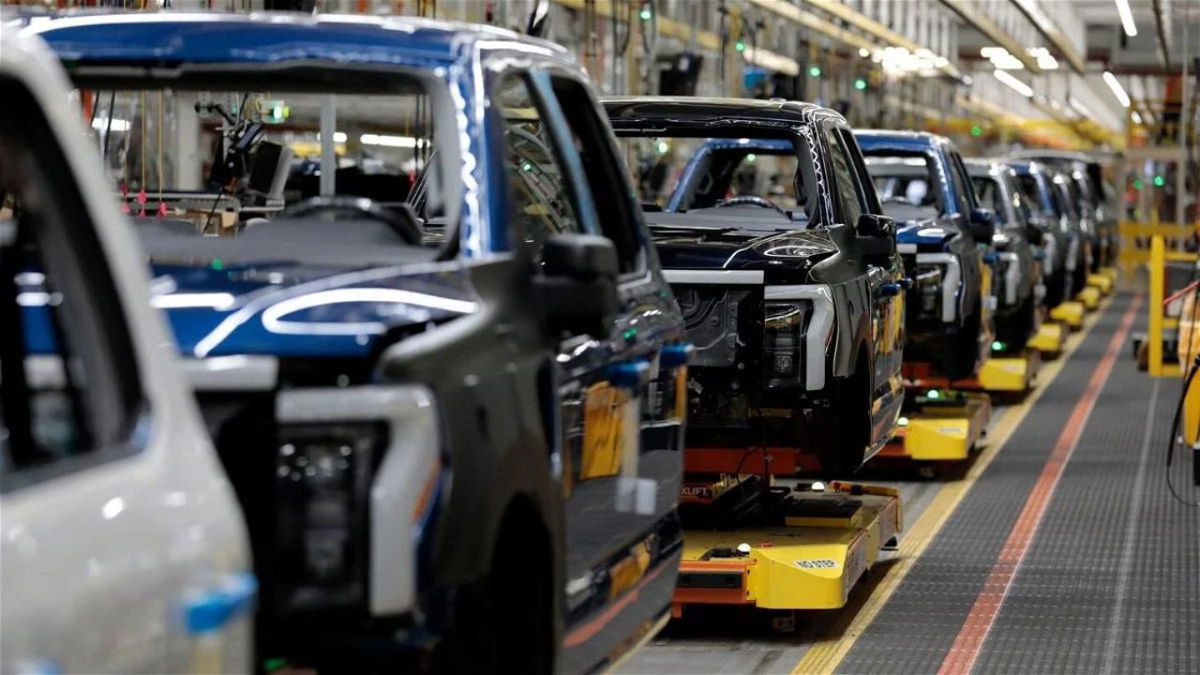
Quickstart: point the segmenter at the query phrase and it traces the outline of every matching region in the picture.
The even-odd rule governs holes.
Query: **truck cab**
[[[840,478],[855,470],[893,436],[903,394],[900,370],[904,340],[903,266],[896,252],[893,224],[881,209],[849,127],[837,112],[807,103],[732,99],[636,97],[603,101],[618,138],[631,152],[662,156],[664,148],[688,159],[659,204],[645,198],[642,205],[665,270],[685,315],[688,339],[697,349],[688,383],[689,447],[728,448],[739,458],[747,447],[762,445],[810,449],[820,456],[822,472]]]
[[[1040,260],[1047,256],[1043,248],[1044,231],[1034,219],[1030,200],[1022,195],[1016,181],[1015,171],[1004,163],[987,159],[967,159],[965,163],[979,202],[995,214],[997,228],[992,240],[997,252],[998,273],[994,292],[998,300],[995,317],[996,341],[992,347],[1021,349],[1040,325],[1040,303],[1045,294]]]
[[[97,154],[68,99],[70,86],[57,60],[41,41],[0,23],[0,91],[5,103],[0,115],[0,419],[0,672],[247,672],[252,670],[252,609],[256,588],[245,521],[187,386],[180,380],[164,319],[147,304],[148,277],[137,239],[117,208]]]
[[[1059,171],[1036,160],[1014,159],[1011,163],[1021,190],[1033,206],[1038,217],[1046,224],[1049,235],[1055,239],[1057,252],[1053,258],[1053,271],[1047,274],[1047,304],[1051,307],[1072,299],[1085,285],[1088,266],[1088,253],[1087,236],[1078,212],[1078,205],[1072,202],[1067,185],[1071,179]]]
[[[261,594],[257,618],[257,657],[338,669],[391,667],[393,657],[432,651],[435,667],[465,672],[580,672],[604,667],[654,633],[667,619],[682,544],[677,515],[684,410],[676,403],[688,356],[680,315],[616,155],[614,141],[580,68],[560,46],[494,28],[406,18],[169,13],[57,19],[32,25],[68,66],[82,100],[94,102],[93,129],[154,274],[153,304],[167,311],[182,360],[247,518]]]
[[[924,132],[858,130],[854,131],[886,212],[898,222],[898,245],[910,278],[916,281],[908,294],[908,342],[905,348],[905,359],[930,363],[940,375],[954,379],[970,377],[989,354],[994,333],[992,314],[994,301],[991,290],[994,273],[994,213],[979,206],[961,156],[949,139]]]

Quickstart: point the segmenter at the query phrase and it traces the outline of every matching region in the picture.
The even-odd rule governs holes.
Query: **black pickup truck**
[[[414,653],[441,672],[590,672],[608,667],[666,622],[683,544],[677,511],[682,469],[683,382],[687,357],[679,311],[661,271],[611,134],[577,63],[557,45],[497,29],[408,18],[179,14],[52,19],[33,26],[67,64],[77,87],[105,103],[99,142],[118,178],[131,182],[126,207],[151,260],[155,305],[164,309],[227,473],[246,515],[259,589],[256,631],[258,663],[277,658],[334,672],[413,672],[394,662]],[[284,188],[291,147],[319,136],[338,145],[340,162],[370,168],[387,201],[358,194],[341,170],[324,172],[322,194],[307,199]],[[131,153],[117,139],[130,130],[161,142]],[[124,163],[158,161],[149,171]]]
[[[685,315],[687,340],[697,347],[688,383],[688,446],[743,449],[749,446],[809,447],[820,453],[823,472],[836,476],[854,471],[892,436],[902,400],[903,295],[904,269],[896,250],[893,222],[883,214],[849,126],[838,113],[808,103],[752,100],[642,97],[604,100],[610,121],[621,142],[651,144],[658,153],[677,145],[692,153],[665,205],[643,204],[664,270]]]

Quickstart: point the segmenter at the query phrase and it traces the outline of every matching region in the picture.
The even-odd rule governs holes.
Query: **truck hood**
[[[477,307],[465,275],[430,266],[353,268],[282,263],[222,265],[218,270],[209,265],[153,264],[152,302],[165,310],[182,355],[200,357],[236,354],[295,356],[356,357],[370,353],[376,341],[386,334],[424,324],[439,323],[470,313]]]
[[[903,249],[915,250],[911,247],[927,251],[940,251],[945,249],[951,241],[962,234],[957,226],[942,219],[923,220],[909,221],[900,225],[897,230],[897,245]]]
[[[230,264],[215,260],[196,264],[152,263],[151,303],[164,310],[182,356],[265,355],[281,357],[358,357],[370,354],[376,342],[388,334],[447,321],[474,311],[477,305],[465,274],[433,265],[355,268],[267,262]],[[54,337],[45,303],[25,302],[23,308],[32,351],[46,353],[54,350]],[[27,298],[48,297],[40,273],[22,275],[21,293]]]
[[[806,275],[813,265],[836,253],[838,249],[826,230],[799,230],[755,236],[744,231],[708,233],[699,231],[694,234],[681,230],[671,229],[652,232],[663,269],[771,270],[786,267],[791,273]]]

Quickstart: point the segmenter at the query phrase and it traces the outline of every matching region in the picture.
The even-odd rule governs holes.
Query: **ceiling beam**
[[[865,48],[873,52],[880,51],[882,46],[859,36],[784,0],[749,0],[749,4],[857,48]],[[801,0],[806,4],[833,16],[891,46],[901,47],[913,54],[925,47],[880,23],[836,0]],[[951,78],[961,80],[962,74],[952,62],[937,69]]]
[[[1042,10],[1037,0],[1012,0],[1019,10],[1034,26],[1048,42],[1052,44],[1077,74],[1083,75],[1086,63],[1084,56],[1074,47],[1058,25]]]
[[[1170,56],[1170,42],[1169,31],[1166,25],[1166,8],[1167,0],[1153,0],[1152,4],[1161,55],[1163,62],[1165,68],[1170,69],[1171,65]]]
[[[991,41],[1004,48],[1015,57],[1033,74],[1040,74],[1044,71],[1039,67],[1035,59],[1028,54],[1025,47],[1016,42],[1016,40],[977,8],[977,3],[966,0],[940,0],[944,5],[972,25]]]

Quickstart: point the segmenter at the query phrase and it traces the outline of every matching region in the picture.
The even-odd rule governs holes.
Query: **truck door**
[[[10,104],[0,111],[0,316],[0,567],[0,672],[151,672],[251,670],[248,615],[254,589],[243,532],[233,517],[239,513],[200,424],[184,385],[160,364],[140,362],[135,344],[153,334],[128,323],[129,302],[146,302],[146,291],[109,267],[116,256],[140,274],[145,265],[138,253],[106,251],[91,216],[97,204],[113,209],[108,226],[123,225],[103,188],[86,196],[74,179],[84,171],[100,171],[100,164],[77,166],[86,147],[64,150],[60,143],[87,143],[81,128],[58,133],[31,91],[21,82],[0,71],[0,95]]]
[[[563,655],[565,671],[601,659],[641,623],[655,618],[667,608],[674,579],[674,562],[666,573],[655,575],[664,590],[659,594],[634,592],[676,552],[678,533],[660,531],[677,527],[674,515],[681,477],[682,407],[666,385],[675,383],[682,362],[669,349],[663,353],[664,340],[678,339],[681,327],[671,294],[659,276],[651,273],[651,257],[638,227],[637,212],[608,131],[584,85],[566,73],[540,72],[531,75],[509,74],[500,78],[493,98],[507,110],[524,110],[524,114],[505,114],[511,198],[516,199],[521,242],[536,265],[540,243],[551,233],[569,231],[604,235],[613,241],[621,265],[619,314],[609,338],[600,341],[585,335],[570,336],[562,343],[558,363],[560,446],[566,514],[566,620]],[[629,593],[637,602],[620,602],[621,612],[605,612]]]
[[[904,294],[899,284],[902,273],[902,264],[896,255],[890,267],[874,264],[866,265],[869,300],[869,307],[872,393],[872,450],[878,447],[889,435],[900,405],[900,373],[903,340]],[[873,184],[850,132],[835,125],[829,125],[824,128],[843,216],[854,227],[860,214],[867,213],[882,214]]]

